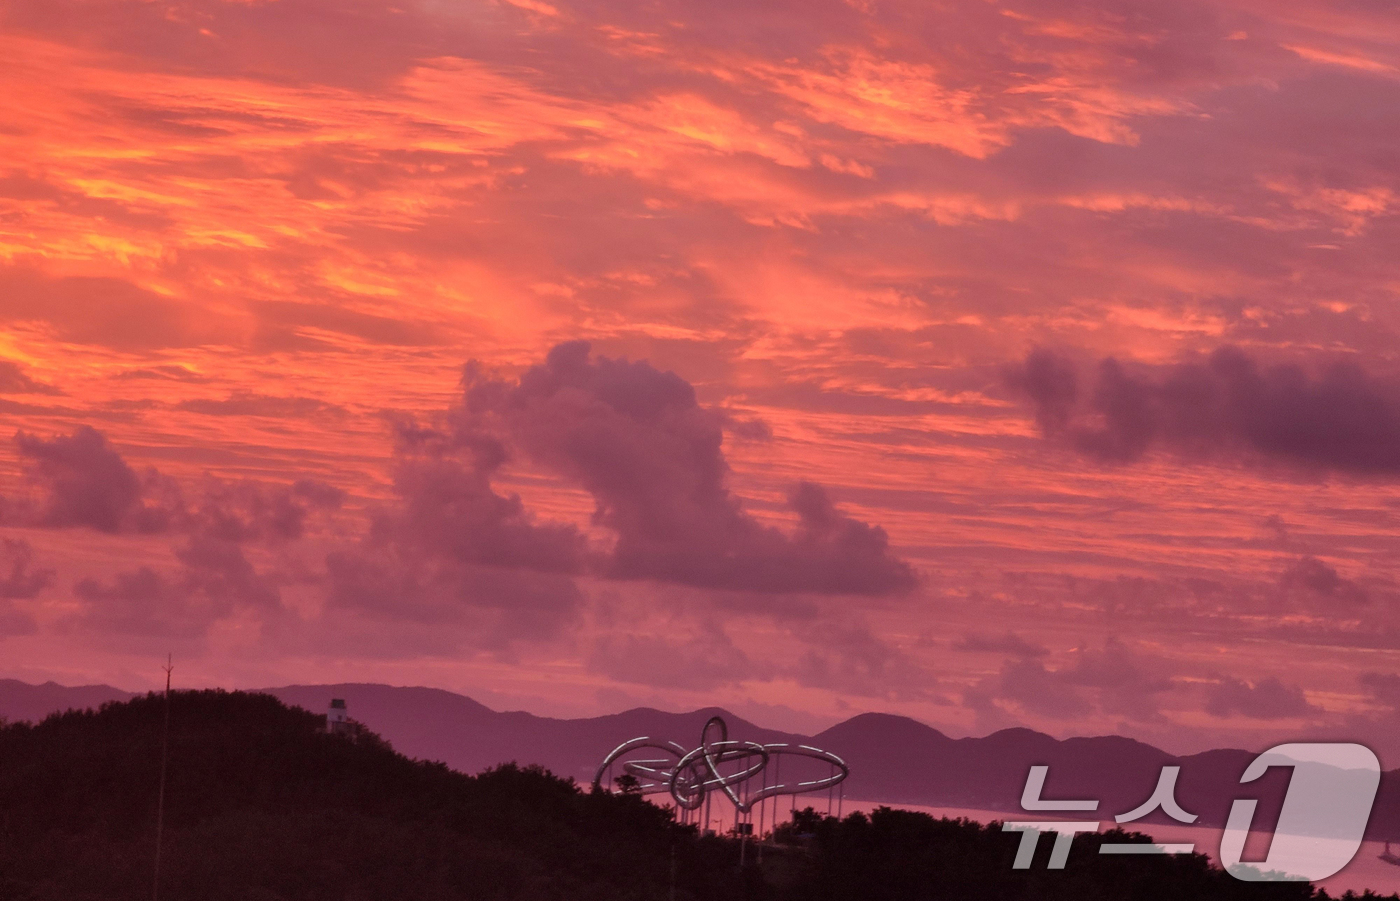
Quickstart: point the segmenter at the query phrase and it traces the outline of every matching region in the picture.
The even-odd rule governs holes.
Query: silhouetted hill
[[[353,738],[325,733],[324,719],[262,694],[181,691],[173,695],[161,898],[195,901],[408,899],[656,899],[664,896],[672,847],[676,845],[683,898],[725,898],[742,892],[741,878],[724,843],[697,841],[663,810],[631,796],[581,793],[573,784],[542,771],[505,767],[472,778],[439,765],[411,762],[369,732]],[[0,898],[33,901],[142,899],[151,895],[163,701],[156,695],[50,718],[38,725],[16,724],[0,728]]]
[[[928,726],[905,717],[874,713],[861,714],[809,738],[762,728],[718,707],[674,714],[643,707],[604,717],[569,719],[540,717],[524,712],[496,712],[474,700],[445,690],[352,683],[290,686],[267,690],[285,701],[320,713],[334,696],[348,700],[351,715],[391,741],[396,748],[413,759],[441,761],[462,772],[475,772],[502,763],[537,764],[586,784],[605,754],[624,740],[643,735],[672,740],[689,749],[697,743],[703,723],[715,713],[726,717],[733,737],[765,742],[804,742],[833,751],[851,763],[852,775],[845,787],[846,797],[889,803],[1017,811],[1028,768],[1039,763],[1050,766],[1045,798],[1098,798],[1103,819],[1133,809],[1148,797],[1164,764],[1182,766],[1176,799],[1204,825],[1223,825],[1234,797],[1260,798],[1256,827],[1268,830],[1276,819],[1290,774],[1277,768],[1242,791],[1238,778],[1257,752],[1226,748],[1180,758],[1141,742],[1116,736],[1058,739],[1024,728],[1005,729],[985,737],[953,739]],[[101,686],[78,689],[0,682],[0,715],[19,719],[5,707],[7,697],[41,698],[84,706],[110,689]],[[1371,838],[1400,840],[1400,770],[1385,773],[1368,834]],[[1148,822],[1170,822],[1158,812]]]
[[[372,733],[328,735],[321,716],[286,706],[268,694],[177,691],[172,699],[160,899],[167,901],[470,901],[976,901],[1300,901],[1325,897],[1304,884],[1245,884],[1194,857],[1104,858],[1096,852],[1105,835],[1077,838],[1066,870],[1010,868],[1020,837],[986,826],[885,808],[839,821],[807,811],[763,846],[763,862],[752,846],[742,867],[737,840],[698,834],[639,797],[588,792],[539,768],[505,766],[474,776],[406,758]],[[8,901],[126,901],[151,896],[164,700],[155,695],[0,728],[0,897]]]

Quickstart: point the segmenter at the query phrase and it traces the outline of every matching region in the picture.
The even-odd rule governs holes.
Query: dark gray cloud
[[[1371,672],[1362,673],[1357,680],[1368,697],[1372,710],[1354,713],[1346,717],[1346,723],[1352,735],[1366,743],[1380,754],[1383,760],[1392,761],[1400,751],[1400,742],[1396,742],[1400,734],[1400,675],[1392,672]]]
[[[1251,683],[1231,677],[1222,677],[1208,689],[1205,710],[1214,716],[1223,718],[1238,715],[1256,719],[1278,719],[1303,717],[1320,711],[1308,702],[1301,687],[1282,683],[1277,677],[1270,677]]]
[[[708,620],[689,633],[661,636],[610,634],[599,639],[589,658],[588,669],[612,679],[655,687],[701,691],[748,681],[765,681],[773,678],[775,668],[761,660],[756,660],[736,646],[718,623]]]
[[[1280,464],[1305,470],[1391,477],[1400,474],[1400,386],[1351,364],[1333,364],[1314,374],[1297,365],[1263,366],[1237,347],[1221,347],[1202,361],[1167,367],[1141,367],[1106,358],[1098,364],[1090,391],[1083,388],[1073,363],[1047,350],[1035,350],[1007,373],[1006,383],[1028,399],[1045,435],[1066,441],[1084,455],[1106,462],[1129,463],[1158,448],[1196,459],[1223,458]]]
[[[36,381],[31,377],[17,364],[10,360],[0,359],[0,394],[14,393],[27,394],[62,394],[59,390],[50,385]]]
[[[394,485],[402,503],[377,516],[371,530],[376,540],[414,548],[417,552],[465,563],[522,568],[549,572],[576,573],[583,568],[587,549],[582,535],[571,525],[536,521],[518,495],[497,494],[490,481],[506,459],[505,448],[485,435],[466,442],[445,443],[430,437],[413,447],[413,437],[401,432],[401,449],[396,463]]]
[[[1067,425],[1078,398],[1078,378],[1075,368],[1069,361],[1046,349],[1036,348],[1030,352],[1021,364],[1006,368],[1005,377],[1007,384],[1030,400],[1033,405],[1038,424],[1046,435],[1059,434]]]
[[[191,399],[177,403],[177,409],[214,416],[249,416],[288,419],[303,419],[316,416],[343,416],[346,411],[341,407],[312,398],[303,397],[267,395],[246,391],[238,391],[222,399]]]
[[[865,697],[896,701],[914,700],[944,702],[937,692],[938,681],[936,676],[895,645],[879,637],[861,622],[807,627],[796,632],[808,648],[784,674],[802,685]]]
[[[49,528],[88,528],[111,534],[165,534],[182,538],[172,550],[177,565],[169,568],[146,566],[114,574],[110,579],[86,578],[75,583],[72,594],[84,604],[61,627],[152,640],[199,638],[219,619],[250,611],[262,625],[291,615],[283,606],[277,578],[258,571],[245,554],[245,545],[279,546],[303,537],[310,516],[339,508],[344,496],[339,489],[307,478],[286,486],[206,478],[190,500],[180,485],[152,468],[139,475],[100,432],[84,425],[70,434],[45,439],[20,432],[15,438],[30,494],[6,505],[6,522]],[[0,556],[0,596],[31,597],[53,580],[53,571],[33,568],[29,545],[7,541]]]
[[[399,541],[332,553],[326,560],[329,577],[329,607],[325,620],[329,624],[350,613],[379,628],[376,653],[412,657],[433,650],[449,653],[476,649],[508,654],[519,643],[557,639],[578,623],[585,598],[573,579],[560,574],[463,562]],[[433,631],[431,647],[422,640],[425,628]]]
[[[1098,712],[1145,723],[1160,720],[1163,695],[1178,687],[1167,662],[1151,654],[1134,651],[1118,640],[1108,639],[1102,649],[1082,648],[1074,651],[1068,664],[1050,670],[1042,659],[1019,657],[1005,661],[999,672],[980,681],[964,694],[964,704],[978,712],[980,719],[999,724],[1007,722],[1008,704],[1029,714],[1055,719],[1070,719]]]
[[[54,569],[35,567],[32,548],[28,542],[15,539],[2,539],[0,543],[0,600],[23,599],[32,598],[52,583],[55,575]]]
[[[21,514],[38,525],[57,528],[85,527],[104,532],[159,532],[169,527],[171,515],[169,510],[143,503],[143,480],[108,442],[102,433],[88,426],[80,426],[71,434],[46,439],[20,432],[14,439],[28,479],[39,489],[40,497],[35,507]]]
[[[256,571],[238,543],[205,536],[194,536],[173,551],[180,565],[169,571],[146,566],[118,573],[109,580],[86,578],[74,584],[73,594],[84,603],[81,609],[60,623],[61,628],[149,643],[170,640],[199,641],[214,623],[243,611],[254,612],[259,626],[286,614],[275,580]]]
[[[152,468],[138,474],[98,430],[82,425],[70,434],[45,439],[20,432],[14,440],[25,469],[26,482],[36,496],[18,499],[6,505],[6,520],[15,524],[57,528],[85,527],[108,533],[174,533],[209,537],[233,542],[294,540],[302,535],[308,514],[339,508],[344,492],[315,479],[301,479],[288,486],[207,478],[190,501],[180,485]]]
[[[1304,556],[1291,563],[1280,576],[1279,587],[1286,606],[1317,612],[1354,613],[1357,608],[1368,604],[1370,600],[1368,592],[1354,581],[1341,576],[1336,569],[1311,556]]]
[[[66,621],[66,626],[119,635],[190,640],[201,636],[217,621],[244,612],[266,626],[293,616],[282,604],[278,577],[257,570],[244,549],[252,544],[274,550],[304,537],[310,519],[341,507],[344,492],[317,480],[303,479],[286,486],[208,478],[188,491],[153,469],[139,475],[98,430],[83,426],[72,433],[45,439],[21,433],[16,438],[31,495],[6,504],[6,522],[54,528],[86,527],[113,534],[162,533],[180,537],[173,567],[144,566],[103,579],[83,578],[73,588],[83,607]],[[330,554],[327,560],[331,608],[369,613],[382,624],[397,620],[453,623],[461,646],[504,648],[515,640],[554,637],[576,619],[584,597],[568,574],[584,570],[586,549],[579,531],[567,525],[535,524],[518,497],[496,494],[489,480],[504,458],[502,449],[489,440],[447,442],[432,433],[403,429],[394,480],[402,502],[374,516],[365,543]],[[7,585],[17,591],[38,590],[53,574],[34,569],[18,548]]]
[[[308,516],[317,511],[327,511],[339,508],[345,496],[341,490],[316,480],[301,479],[288,486],[272,486],[246,481],[226,481],[210,479],[205,485],[199,501],[182,515],[182,525],[195,535],[235,543],[258,541],[276,543],[294,540],[303,537]]]
[[[587,489],[595,500],[594,522],[614,532],[617,540],[601,571],[607,577],[652,579],[702,587],[768,592],[883,594],[908,589],[917,581],[911,568],[892,554],[885,531],[839,512],[822,486],[806,481],[793,486],[787,502],[799,521],[790,533],[763,525],[747,513],[726,486],[729,468],[722,449],[724,417],[699,405],[692,385],[673,373],[660,371],[645,362],[592,357],[585,341],[556,346],[543,363],[530,368],[516,381],[494,380],[472,365],[466,370],[464,399],[456,417],[458,441],[471,442],[489,436],[521,449],[529,458]]]
[[[219,609],[230,610],[239,607],[253,607],[271,610],[281,605],[280,593],[271,580],[259,574],[248,560],[239,542],[202,535],[192,537],[184,546],[175,549],[175,555],[184,568],[184,579],[187,592],[198,592],[209,598]]]
[[[327,556],[330,604],[334,610],[353,613],[388,629],[382,651],[395,647],[407,627],[432,626],[440,631],[434,642],[442,650],[476,649],[505,652],[518,642],[554,639],[578,621],[585,598],[572,577],[584,569],[588,550],[582,534],[571,525],[536,521],[518,496],[499,494],[490,481],[507,458],[504,446],[487,435],[453,438],[403,421],[395,427],[398,441],[394,483],[397,500],[373,516],[369,531],[358,547],[335,551]],[[417,639],[402,642],[399,652],[413,654],[422,649]]]
[[[1400,674],[1368,672],[1360,677],[1361,684],[1369,690],[1377,701],[1393,708],[1396,712],[1400,712]]]
[[[1019,657],[1043,657],[1050,652],[1045,646],[1030,642],[1012,631],[1008,631],[1000,635],[977,633],[969,633],[953,643],[954,650],[974,652],[1008,654]]]

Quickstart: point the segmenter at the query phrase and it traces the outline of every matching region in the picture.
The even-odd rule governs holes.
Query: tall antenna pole
[[[163,667],[167,677],[164,702],[164,723],[162,735],[162,749],[157,818],[155,858],[153,884],[153,901],[158,901],[159,894],[161,851],[163,827],[163,814],[168,755],[168,742],[170,715],[171,674],[173,670],[172,656],[168,654],[167,665]]]

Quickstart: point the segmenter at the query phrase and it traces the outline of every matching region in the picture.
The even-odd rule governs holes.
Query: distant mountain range
[[[0,679],[0,720],[38,722],[52,713],[73,709],[95,708],[106,702],[128,700],[136,695],[105,685],[94,685],[67,687],[51,681],[37,686],[11,679]]]
[[[1202,825],[1223,825],[1234,797],[1260,798],[1255,829],[1272,829],[1290,773],[1278,768],[1245,787],[1238,778],[1257,752],[1229,749],[1179,757],[1135,740],[1114,736],[1059,740],[1028,729],[1006,729],[985,737],[955,739],[907,717],[871,713],[859,715],[811,737],[765,729],[717,707],[675,714],[642,707],[614,715],[577,719],[556,719],[519,712],[496,712],[466,697],[442,690],[369,684],[291,685],[264,690],[287,703],[322,713],[332,697],[345,699],[351,716],[389,740],[397,750],[413,758],[439,761],[470,774],[502,762],[537,763],[560,775],[588,783],[606,753],[626,739],[647,735],[694,748],[706,719],[717,714],[726,718],[732,738],[756,741],[806,743],[843,756],[853,770],[844,796],[869,801],[1016,812],[1030,766],[1049,765],[1045,798],[1096,798],[1102,802],[1094,815],[1103,820],[1139,806],[1151,793],[1163,765],[1182,766],[1175,797],[1187,811],[1199,814]],[[131,698],[132,694],[104,685],[67,688],[51,682],[37,686],[0,679],[0,718],[35,721],[53,712]],[[1400,770],[1385,772],[1368,834],[1377,839],[1400,840]],[[1158,812],[1147,822],[1171,822]]]

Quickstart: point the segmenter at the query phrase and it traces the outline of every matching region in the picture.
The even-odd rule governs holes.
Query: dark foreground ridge
[[[1198,857],[1100,858],[1096,847],[1106,836],[1080,836],[1065,871],[1044,870],[1049,841],[1029,872],[1010,869],[1020,836],[971,823],[888,809],[838,820],[810,813],[763,845],[763,863],[751,843],[741,871],[736,840],[698,835],[640,797],[590,793],[539,768],[503,766],[469,777],[440,764],[409,761],[372,733],[328,735],[322,717],[256,693],[206,691],[174,693],[160,899],[168,901],[396,901],[474,899],[641,901],[915,901],[919,899],[1035,901],[1150,901],[1326,898],[1306,885],[1239,883]],[[151,897],[163,700],[154,695],[0,728],[0,899],[6,901],[135,901]]]
[[[834,752],[852,766],[844,797],[869,802],[1016,812],[1030,765],[1050,766],[1045,797],[1099,798],[1104,818],[1136,809],[1155,786],[1163,765],[1180,766],[1176,799],[1205,826],[1224,826],[1233,800],[1240,795],[1240,776],[1262,749],[1218,749],[1182,757],[1120,735],[1059,739],[1024,728],[1005,729],[987,736],[954,739],[925,724],[900,716],[864,712],[811,737],[766,729],[717,706],[676,714],[643,707],[600,717],[561,719],[493,710],[467,697],[439,689],[358,683],[268,688],[264,691],[288,704],[322,712],[331,698],[346,699],[351,713],[411,759],[442,761],[459,772],[475,773],[508,761],[541,766],[582,783],[591,781],[599,762],[623,740],[645,735],[693,746],[710,716],[723,716],[737,739],[808,744]],[[0,679],[0,717],[37,721],[56,711],[133,697],[109,686],[32,686]],[[1400,768],[1384,773],[1367,833],[1371,840],[1400,842]],[[1285,768],[1275,768],[1251,785],[1249,795],[1260,799],[1256,827],[1268,832],[1276,821],[1290,777]],[[1174,821],[1158,810],[1142,822],[1172,825]]]

